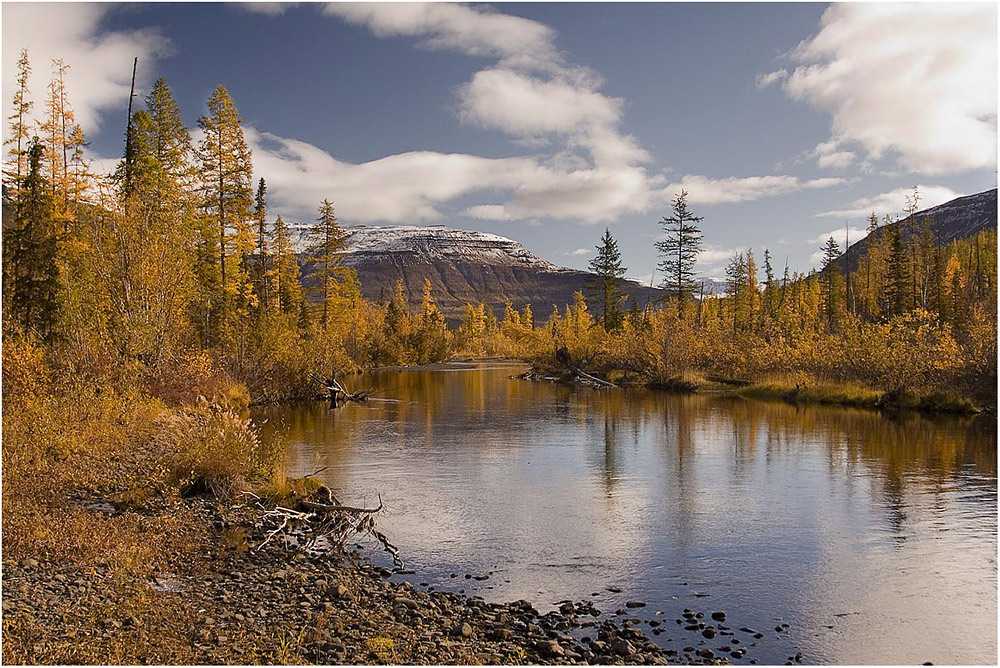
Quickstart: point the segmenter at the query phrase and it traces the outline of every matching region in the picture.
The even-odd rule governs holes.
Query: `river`
[[[385,502],[379,526],[400,549],[411,575],[396,575],[419,587],[456,590],[498,601],[526,598],[544,612],[562,599],[591,600],[609,616],[630,600],[647,604],[626,614],[662,625],[641,627],[664,647],[730,645],[729,635],[707,640],[675,623],[683,609],[727,612],[726,623],[750,652],[738,662],[782,663],[799,651],[806,663],[997,663],[997,439],[995,418],[931,418],[915,414],[891,417],[869,411],[634,390],[593,390],[511,379],[523,367],[506,363],[456,363],[428,369],[386,370],[345,380],[351,389],[370,388],[377,399],[329,410],[323,402],[259,409],[264,431],[286,438],[288,473],[299,476],[327,466],[319,475],[348,504]],[[750,627],[765,637],[756,639],[740,627]],[[388,560],[368,547],[374,560]]]

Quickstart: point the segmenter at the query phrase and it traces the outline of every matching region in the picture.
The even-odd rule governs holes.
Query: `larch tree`
[[[623,315],[621,306],[625,296],[619,288],[619,282],[625,274],[626,270],[622,263],[622,257],[615,239],[607,228],[596,248],[597,254],[589,263],[589,269],[596,275],[592,282],[590,287],[597,297],[602,309],[601,321],[605,331],[613,331],[619,328],[622,321]]]
[[[227,276],[227,258],[230,234],[237,235],[248,220],[252,203],[252,156],[241,127],[239,113],[227,89],[220,84],[213,92],[207,103],[209,113],[198,120],[203,136],[197,151],[203,210],[217,222],[218,261],[221,286],[225,294],[220,305],[224,309],[229,294],[237,292],[232,269]],[[237,256],[237,263],[243,261]]]
[[[8,136],[5,142],[9,147],[7,152],[10,166],[7,171],[7,176],[15,190],[20,187],[22,177],[27,173],[28,159],[29,120],[33,103],[29,97],[29,83],[31,70],[27,50],[22,49],[18,58],[16,83],[17,87],[13,96],[12,113],[8,118],[9,126]]]
[[[666,234],[664,239],[655,244],[661,258],[657,267],[664,275],[662,286],[677,302],[678,316],[683,317],[684,302],[692,296],[697,286],[694,281],[694,269],[702,244],[702,234],[698,225],[704,218],[694,215],[688,208],[687,201],[688,193],[683,190],[673,199],[671,215],[661,219],[660,223]]]

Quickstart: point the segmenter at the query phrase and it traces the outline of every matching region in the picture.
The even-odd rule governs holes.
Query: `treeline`
[[[596,278],[587,293],[541,317],[509,303],[500,317],[484,304],[468,304],[462,324],[450,331],[426,282],[421,306],[410,309],[401,283],[381,304],[363,299],[356,274],[340,260],[347,236],[329,199],[320,203],[300,254],[287,222],[269,215],[266,180],[253,181],[253,161],[236,106],[224,86],[213,91],[193,141],[167,83],[159,79],[128,123],[121,162],[110,177],[94,176],[85,158],[86,139],[74,118],[65,80],[66,64],[56,60],[41,122],[32,126],[28,57],[21,53],[4,176],[4,336],[37,337],[58,367],[74,377],[113,382],[138,381],[158,395],[184,396],[183,379],[220,374],[246,385],[256,400],[312,396],[330,372],[441,361],[453,355],[522,357],[544,365],[566,357],[598,374],[622,371],[653,384],[675,385],[696,374],[749,383],[782,374],[795,386],[822,381],[855,382],[883,391],[929,393],[947,389],[979,398],[996,395],[996,232],[991,230],[944,246],[935,242],[930,221],[916,218],[920,193],[908,198],[905,223],[870,216],[867,252],[846,273],[840,269],[841,249],[832,237],[823,246],[823,269],[805,274],[776,270],[769,250],[740,252],[728,262],[726,295],[707,295],[694,270],[702,245],[702,218],[689,209],[686,192],[676,196],[669,214],[661,219],[662,240],[657,243],[665,299],[661,304],[627,308],[619,284],[626,271],[616,240],[606,229],[590,267]]]
[[[823,269],[805,274],[790,272],[787,263],[779,278],[769,251],[764,249],[761,264],[751,248],[732,257],[726,268],[727,290],[723,296],[706,295],[693,273],[701,245],[700,219],[688,209],[686,192],[675,197],[671,214],[661,220],[665,234],[658,247],[666,299],[663,305],[625,312],[616,280],[625,273],[616,243],[606,230],[590,268],[598,275],[590,292],[600,316],[591,324],[583,294],[560,315],[554,315],[544,333],[529,337],[511,336],[506,320],[498,326],[501,341],[520,340],[522,354],[551,365],[562,348],[578,363],[605,374],[619,370],[633,372],[654,384],[688,387],[712,375],[727,382],[776,384],[794,390],[828,382],[851,383],[900,396],[950,393],[995,402],[997,349],[997,300],[996,230],[988,230],[944,245],[936,243],[930,219],[916,217],[920,193],[914,188],[901,221],[870,216],[868,248],[853,271],[840,270],[841,249],[832,237],[823,245]]]
[[[29,99],[30,65],[26,51],[20,54],[3,181],[4,231],[3,281],[5,334],[37,337],[73,376],[115,381],[137,378],[152,388],[168,387],[207,363],[247,386],[257,400],[310,395],[332,371],[345,372],[374,365],[422,363],[445,359],[451,351],[451,336],[428,288],[419,311],[411,313],[399,287],[386,304],[363,300],[355,273],[339,261],[348,236],[337,220],[333,203],[324,199],[305,235],[303,271],[289,225],[280,217],[269,219],[266,180],[253,181],[253,159],[234,100],[221,84],[213,91],[193,142],[166,81],[156,80],[142,107],[132,113],[125,135],[122,159],[110,177],[95,176],[85,158],[86,139],[75,119],[65,82],[66,64],[56,60],[41,122],[31,124],[33,101]]]

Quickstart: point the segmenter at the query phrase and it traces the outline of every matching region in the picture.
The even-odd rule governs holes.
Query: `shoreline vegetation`
[[[624,270],[609,231],[598,248],[591,313],[583,293],[543,322],[526,306],[506,305],[501,316],[483,304],[469,304],[461,325],[450,329],[426,280],[420,306],[410,307],[401,282],[380,302],[363,299],[356,274],[340,262],[347,240],[330,200],[322,201],[300,254],[282,217],[269,215],[266,179],[254,180],[253,160],[234,100],[221,84],[210,94],[195,143],[166,82],[160,78],[128,122],[121,162],[110,177],[93,175],[66,85],[67,64],[56,60],[38,126],[31,122],[30,62],[21,52],[3,174],[3,658],[5,663],[230,663],[361,662],[500,663],[596,661],[605,663],[716,662],[723,658],[690,653],[675,657],[655,648],[634,625],[600,623],[586,644],[564,636],[588,610],[575,604],[557,616],[538,615],[525,603],[494,607],[468,597],[410,592],[372,576],[372,566],[350,566],[339,548],[320,559],[284,548],[286,527],[269,525],[292,503],[288,526],[314,521],[315,509],[300,504],[311,491],[281,475],[281,440],[265,440],[244,413],[248,405],[314,398],[328,379],[382,366],[441,363],[456,355],[521,358],[540,368],[574,367],[603,380],[616,372],[656,387],[693,375],[754,380],[743,392],[784,392],[766,379],[805,376],[874,388],[881,396],[929,397],[948,391],[981,403],[996,402],[996,232],[936,247],[923,233],[885,234],[857,270],[841,276],[829,259],[823,272],[775,278],[766,252],[763,288],[751,251],[733,258],[727,296],[694,298],[691,274],[701,234],[681,192],[664,224],[665,303],[627,306],[617,287]],[[353,534],[377,536],[374,525],[346,507],[323,511],[353,517],[352,524],[323,522],[345,547]],[[799,399],[813,398],[811,385],[795,380]],[[261,503],[249,509],[245,491]]]

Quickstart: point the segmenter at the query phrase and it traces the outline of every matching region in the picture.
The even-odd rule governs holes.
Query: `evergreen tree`
[[[891,237],[888,260],[889,278],[885,287],[885,299],[887,312],[898,315],[907,311],[909,307],[911,276],[909,259],[899,225],[889,228]]]
[[[693,282],[695,264],[702,245],[702,234],[698,225],[704,218],[695,215],[688,209],[687,202],[688,193],[682,190],[673,200],[671,215],[661,219],[660,223],[666,233],[665,239],[656,243],[656,247],[660,255],[659,269],[664,275],[662,287],[677,300],[678,315],[683,317],[683,308],[685,300],[692,295],[697,286]]]
[[[827,324],[830,331],[835,331],[837,311],[839,307],[838,292],[840,273],[834,263],[841,254],[840,246],[831,235],[822,248],[823,255],[822,259],[823,291],[822,295],[824,309],[827,319]]]
[[[602,308],[602,324],[606,332],[616,330],[621,324],[623,314],[620,308],[625,295],[618,289],[619,282],[626,272],[626,268],[622,264],[622,258],[616,241],[607,229],[596,247],[597,255],[589,262],[589,269],[597,276],[590,285],[591,289],[597,296]]]
[[[56,320],[58,308],[59,275],[56,262],[57,248],[57,236],[53,218],[51,192],[42,171],[43,148],[36,136],[29,147],[27,172],[20,186],[20,193],[14,209],[14,221],[5,231],[3,247],[4,253],[4,290],[12,319],[27,330],[33,330],[43,337],[50,336]]]
[[[347,235],[340,226],[335,215],[333,203],[324,199],[320,206],[317,220],[309,232],[309,244],[306,252],[310,261],[313,287],[321,306],[322,312],[321,321],[325,327],[329,322],[331,300],[336,291],[338,279],[341,275],[340,253],[346,248]]]
[[[725,269],[726,277],[727,294],[732,305],[732,324],[734,333],[739,329],[742,319],[742,295],[747,281],[745,257],[741,252],[731,258]]]
[[[297,313],[302,300],[298,263],[288,228],[282,217],[278,215],[273,226],[273,237],[272,246],[274,254],[274,276],[275,290],[277,305],[283,313]]]
[[[254,217],[257,224],[257,237],[258,243],[256,260],[254,264],[256,271],[255,284],[262,311],[268,311],[268,286],[269,276],[266,222],[267,209],[265,180],[260,178],[255,198]]]
[[[208,102],[209,114],[199,119],[199,125],[203,132],[203,137],[197,152],[204,211],[216,221],[217,228],[220,287],[227,293],[237,291],[229,287],[232,276],[227,276],[227,258],[230,231],[236,232],[238,226],[244,224],[249,217],[252,198],[252,159],[240,122],[240,116],[226,88],[219,85],[212,94]],[[220,307],[224,309],[228,297],[225,293],[221,298]]]

